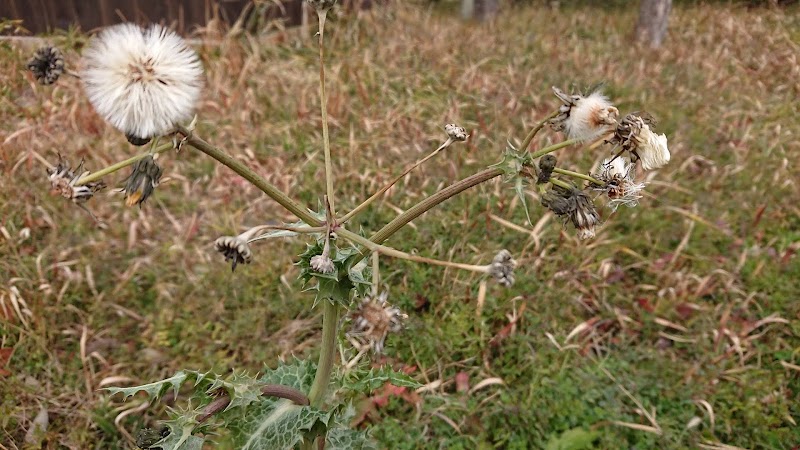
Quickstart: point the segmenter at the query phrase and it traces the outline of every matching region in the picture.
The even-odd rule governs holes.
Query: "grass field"
[[[543,448],[563,433],[580,428],[596,434],[595,449],[800,449],[800,108],[800,9],[747,9],[725,4],[674,8],[666,45],[656,52],[631,43],[636,8],[519,7],[484,26],[463,23],[446,10],[401,6],[333,19],[328,27],[331,135],[339,210],[352,208],[408,165],[440,144],[443,124],[457,121],[473,135],[466,145],[454,146],[409,177],[359,219],[359,226],[371,233],[427,195],[498,160],[508,140],[519,142],[536,122],[559,106],[549,87],[589,86],[601,81],[622,112],[649,110],[670,140],[672,163],[648,176],[647,194],[636,209],[602,210],[604,224],[595,240],[582,243],[539,205],[536,192],[530,191],[532,226],[510,187],[498,181],[481,185],[425,214],[389,241],[392,246],[435,258],[480,264],[505,247],[518,259],[517,284],[507,289],[491,282],[479,307],[478,275],[382,258],[381,273],[392,302],[410,315],[406,332],[389,337],[383,362],[406,370],[426,387],[422,393],[386,389],[361,404],[362,422],[385,448]],[[49,421],[42,448],[93,449],[133,448],[129,435],[165,416],[163,406],[111,398],[99,388],[105,384],[145,383],[167,377],[180,368],[254,371],[292,356],[316,358],[321,315],[297,281],[296,256],[305,249],[302,240],[271,241],[255,248],[256,260],[233,273],[211,246],[214,239],[260,223],[294,220],[232,172],[192,149],[160,158],[168,179],[142,209],[124,207],[121,195],[108,188],[88,205],[109,227],[99,230],[85,212],[49,194],[43,159],[55,163],[58,153],[93,170],[130,156],[134,148],[92,111],[75,78],[64,77],[55,87],[41,87],[23,69],[32,49],[24,44],[0,41],[0,436],[0,449],[20,449],[35,416],[46,409]],[[199,48],[208,74],[197,133],[238,157],[293,197],[316,208],[324,189],[314,32],[297,30],[229,39],[209,28]],[[572,148],[558,154],[568,167],[584,171],[607,155]],[[87,36],[71,33],[51,37],[74,63]],[[538,147],[562,138],[548,131],[537,136]],[[105,179],[117,188],[125,174]]]

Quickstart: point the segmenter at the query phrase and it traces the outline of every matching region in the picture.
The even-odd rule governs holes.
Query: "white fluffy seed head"
[[[598,137],[608,130],[610,125],[615,124],[618,113],[617,108],[613,106],[606,96],[598,92],[595,92],[576,101],[569,111],[569,116],[565,121],[564,125],[566,133],[570,139],[578,139],[584,141],[590,140]]]
[[[642,197],[641,192],[644,188],[646,184],[635,182],[635,176],[636,172],[634,164],[629,162],[626,158],[621,156],[604,160],[601,166],[601,173],[597,175],[601,180],[606,181],[607,185],[599,187],[598,190],[604,191],[609,199],[608,205],[614,212],[621,205],[625,205],[629,207],[634,207],[638,204],[638,200]]]
[[[203,85],[203,68],[197,53],[189,47],[181,37],[160,25],[151,25],[147,30],[129,22],[107,28],[92,40],[84,53],[81,77],[87,96],[97,112],[107,121],[125,134],[141,138],[149,138],[167,134],[180,122],[191,118]]]
[[[642,162],[642,168],[645,170],[651,170],[660,168],[666,165],[670,160],[670,154],[667,143],[667,138],[665,134],[658,135],[650,130],[649,126],[646,123],[637,137],[639,143],[636,150]]]
[[[617,157],[615,158],[607,158],[602,162],[601,167],[604,175],[608,178],[614,178],[616,177],[623,178],[627,177],[630,170],[630,164],[624,157]]]

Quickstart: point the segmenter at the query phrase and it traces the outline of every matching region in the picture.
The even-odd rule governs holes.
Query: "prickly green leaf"
[[[172,412],[172,419],[163,424],[169,429],[169,434],[154,444],[150,446],[151,449],[172,450],[201,450],[206,439],[193,435],[199,425],[197,418],[200,413],[200,408],[195,409],[181,410],[176,410]]]
[[[346,428],[335,428],[328,431],[326,441],[325,450],[378,450],[377,444],[368,436],[367,432],[348,429]]]
[[[148,396],[150,400],[155,400],[159,398],[172,388],[176,396],[182,384],[188,379],[192,379],[204,375],[194,371],[189,371],[181,370],[171,377],[160,381],[143,385],[126,388],[111,387],[105,388],[112,395],[119,393],[123,393],[125,400],[139,392],[145,392]]]
[[[332,243],[329,256],[334,264],[335,270],[331,273],[326,274],[317,272],[312,269],[310,263],[312,257],[323,253],[324,243],[319,241],[314,244],[308,246],[306,251],[300,255],[300,260],[297,264],[300,268],[300,278],[305,286],[315,279],[316,283],[307,289],[316,291],[316,301],[325,300],[330,300],[346,307],[349,306],[354,288],[358,292],[363,292],[369,287],[371,275],[367,266],[355,264],[360,257],[359,250],[352,246],[340,248]]]
[[[331,419],[331,413],[321,411],[309,406],[299,406],[288,400],[275,400],[262,398],[258,404],[253,404],[248,407],[246,415],[239,414],[237,418],[227,418],[232,435],[235,448],[243,450],[280,449],[290,449],[302,442],[305,436],[313,427],[319,423],[325,427]]]
[[[295,359],[292,364],[281,364],[275,369],[266,369],[264,374],[258,381],[262,384],[277,384],[292,387],[302,392],[308,392],[313,382],[316,371],[316,366],[312,361]]]
[[[519,177],[520,173],[524,166],[533,164],[533,160],[527,150],[520,152],[509,142],[501,161],[489,167],[494,167],[501,168],[504,172],[504,181],[509,182]]]
[[[217,378],[206,388],[206,394],[213,395],[218,389],[224,389],[227,393],[231,400],[226,409],[227,410],[238,407],[246,406],[254,402],[258,401],[261,396],[261,385],[263,384],[253,377],[244,372],[239,373],[235,373],[227,380]]]
[[[368,371],[357,371],[353,376],[352,374],[346,379],[342,381],[342,388],[357,392],[369,393],[379,388],[387,383],[400,387],[407,387],[416,389],[422,385],[407,375],[393,370],[389,366],[384,366],[378,369],[373,368]]]
[[[526,215],[527,222],[532,225],[531,217],[530,216],[526,198],[525,188],[527,184],[522,177],[517,177],[514,181],[514,190],[522,205]]]

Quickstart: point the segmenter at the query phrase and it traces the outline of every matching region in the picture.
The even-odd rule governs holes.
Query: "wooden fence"
[[[303,8],[303,0],[261,1],[249,6],[252,0],[0,0],[0,19],[14,19],[23,21],[22,26],[33,34],[52,32],[58,29],[67,29],[73,26],[79,26],[81,30],[87,31],[125,21],[144,23],[161,23],[172,27],[181,34],[189,33],[196,27],[205,25],[212,19],[219,19],[232,24],[246,10],[251,14],[258,14],[257,20],[249,23],[262,23],[281,18],[286,26],[298,25],[302,22]],[[351,0],[343,2],[350,5],[357,4],[362,7],[367,7],[371,2],[367,0]]]

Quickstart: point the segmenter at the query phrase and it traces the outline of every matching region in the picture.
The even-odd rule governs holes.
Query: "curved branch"
[[[308,406],[310,403],[308,398],[299,390],[283,385],[270,384],[262,387],[261,392],[262,396],[276,397],[291,400],[296,404],[302,406]],[[202,423],[217,413],[224,410],[230,403],[231,400],[227,393],[214,400],[205,407],[197,419],[198,423]]]

